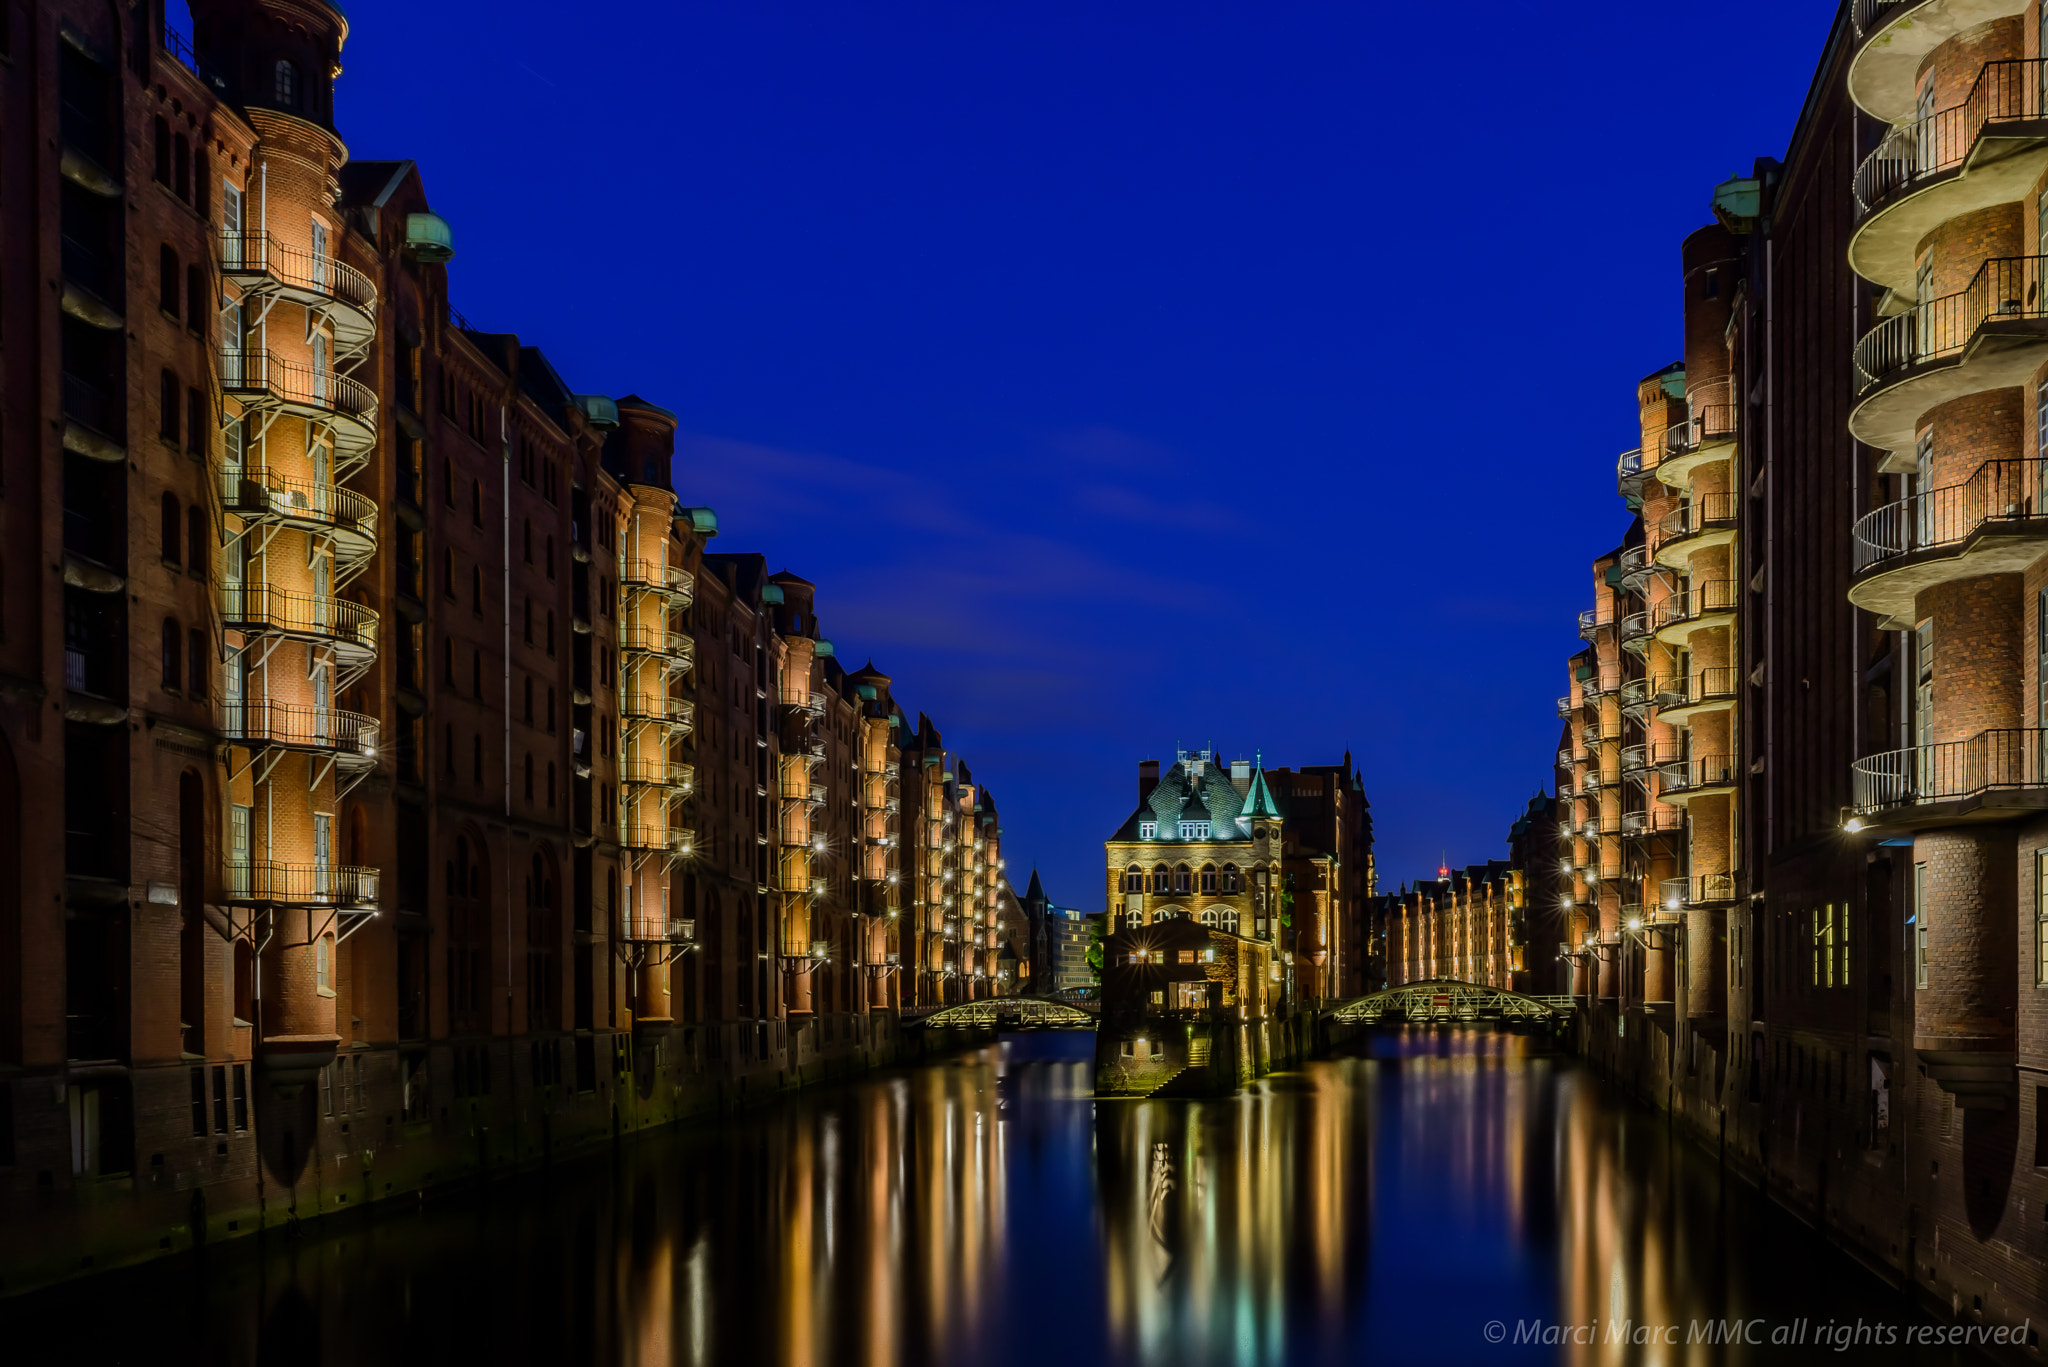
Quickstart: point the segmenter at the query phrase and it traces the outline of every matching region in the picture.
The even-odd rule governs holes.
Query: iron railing
[[[670,629],[665,621],[651,620],[641,617],[620,622],[618,629],[619,646],[624,650],[688,660],[694,656],[694,638],[684,632]]]
[[[1729,397],[1730,387],[1728,381],[1724,379],[1703,384],[1696,390],[1687,392],[1689,418],[1666,428],[1664,436],[1664,461],[1688,454],[1711,441],[1723,440],[1735,436],[1738,410]]]
[[[1918,550],[1961,544],[1991,521],[2034,517],[2036,508],[2048,505],[2048,461],[2030,458],[1984,462],[1962,483],[1926,491],[1881,507],[1859,519],[1854,526],[1854,569],[1858,573]]]
[[[1868,331],[1856,344],[1854,358],[1859,395],[1892,380],[1914,366],[1959,355],[1981,327],[1994,320],[2011,321],[2048,317],[2048,300],[2042,299],[2042,275],[2047,256],[1992,258],[1982,264],[1962,291],[1917,303],[1909,312],[1890,318]]]
[[[1894,12],[1919,0],[1856,0],[1852,12],[1856,36],[1859,41],[1868,36],[1874,29]]]
[[[351,489],[330,483],[290,478],[267,468],[234,465],[219,467],[217,477],[223,510],[249,520],[279,517],[289,521],[312,522],[374,538],[378,511],[375,501]]]
[[[1668,707],[1691,706],[1735,697],[1739,688],[1740,672],[1736,667],[1720,666],[1697,670],[1682,680],[1683,691],[1679,693],[1675,687],[1673,701],[1659,705]],[[1671,682],[1675,685],[1680,682],[1675,676]]]
[[[274,631],[291,636],[323,638],[375,652],[380,615],[372,608],[343,599],[276,588],[265,582],[230,581],[222,586],[222,611],[225,622],[234,629],[248,631]]]
[[[377,302],[376,286],[366,274],[329,255],[286,244],[267,233],[222,233],[219,246],[221,270],[230,278],[253,280],[266,277],[301,292],[320,294],[373,321]]]
[[[1858,759],[1852,766],[1852,801],[1859,813],[1879,812],[1906,806],[1966,798],[1989,792],[2043,787],[2044,747],[2048,747],[2048,731],[2041,728],[1989,729],[1967,739],[1909,747]]]
[[[1622,642],[1626,644],[1645,636],[1652,630],[1648,611],[1637,611],[1622,618],[1620,635]]]
[[[1735,611],[1739,601],[1739,586],[1734,580],[1708,580],[1664,598],[1656,610],[1656,624],[1659,629],[1697,619],[1711,614]]]
[[[693,779],[693,766],[664,757],[635,755],[623,758],[619,763],[619,777],[622,783],[642,786],[689,789]]]
[[[1578,631],[1582,640],[1592,641],[1601,629],[1612,625],[1613,617],[1601,615],[1597,609],[1585,609],[1578,614]]]
[[[368,388],[349,376],[287,361],[266,349],[223,348],[221,355],[221,377],[223,389],[236,395],[265,394],[292,405],[321,410],[374,428],[378,401]]]
[[[1719,530],[1735,524],[1739,505],[1738,495],[1726,492],[1712,492],[1698,495],[1660,520],[1659,527],[1660,540],[1667,543],[1713,530]]]
[[[690,725],[694,720],[694,701],[656,693],[636,691],[627,695],[622,704],[622,716],[630,720],[645,721],[663,721]]]
[[[686,601],[692,597],[694,585],[692,577],[684,568],[649,559],[622,557],[619,564],[619,577],[621,585],[627,588],[656,590],[680,597]]]
[[[1674,911],[1690,906],[1732,901],[1735,894],[1733,873],[1710,873],[1684,876],[1661,880],[1659,884],[1660,905],[1663,910]]]
[[[229,699],[224,705],[222,732],[228,738],[245,743],[329,750],[352,756],[374,756],[380,737],[380,723],[376,718],[339,708],[301,705],[260,698]]]
[[[1736,757],[1728,753],[1674,758],[1661,764],[1658,769],[1661,793],[1668,795],[1691,791],[1706,787],[1732,785],[1735,781]]]
[[[1617,494],[1625,499],[1640,497],[1645,472],[1642,449],[1638,448],[1621,452],[1616,463]]]
[[[1858,216],[1867,216],[1881,201],[1923,180],[1951,171],[1965,164],[1973,148],[1995,123],[2042,119],[2043,115],[2043,80],[2048,77],[2048,62],[2038,58],[1987,62],[1962,102],[1893,128],[1854,173],[1854,187]]]
[[[230,859],[224,870],[224,889],[228,901],[252,904],[348,905],[374,903],[378,900],[380,870],[373,868],[322,863],[292,863]]]

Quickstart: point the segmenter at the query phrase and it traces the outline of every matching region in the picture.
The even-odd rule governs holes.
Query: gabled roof
[[[1240,816],[1247,819],[1281,819],[1281,813],[1273,794],[1267,782],[1260,758],[1256,759],[1250,787],[1246,794]]]

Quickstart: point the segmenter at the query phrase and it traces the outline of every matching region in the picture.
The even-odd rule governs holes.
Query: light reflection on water
[[[749,1117],[626,1145],[617,1164],[591,1163],[259,1247],[252,1242],[0,1306],[0,1321],[78,1322],[72,1360],[324,1364],[777,1364],[1195,1364],[1722,1361],[1716,1350],[1599,1344],[1571,1351],[1485,1342],[1485,1323],[1678,1323],[1731,1316],[1905,1318],[1894,1295],[1829,1251],[1580,1067],[1524,1037],[1482,1030],[1423,1029],[1378,1035],[1350,1056],[1318,1062],[1227,1100],[1094,1103],[1091,1035],[1035,1034],[957,1059],[808,1094]]]

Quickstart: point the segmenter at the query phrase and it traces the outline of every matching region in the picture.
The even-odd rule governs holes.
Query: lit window
[[[1157,834],[1157,822],[1146,821],[1139,824],[1139,838],[1144,839],[1155,839]]]

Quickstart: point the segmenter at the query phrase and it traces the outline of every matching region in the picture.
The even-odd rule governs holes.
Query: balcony
[[[1625,836],[1635,837],[1676,832],[1683,828],[1683,813],[1681,809],[1661,802],[1654,802],[1642,810],[1624,812],[1621,817],[1621,833]]]
[[[2018,810],[2048,806],[2048,786],[2043,783],[2044,759],[2048,759],[2048,730],[2015,728],[1987,730],[1965,740],[1909,747],[1856,760],[1852,766],[1853,810],[1867,825],[1888,824],[1903,828],[1922,828],[1979,819],[2008,819]]]
[[[619,566],[619,581],[622,589],[663,595],[675,608],[685,607],[692,601],[694,593],[694,578],[687,570],[655,560],[622,557]]]
[[[344,599],[275,588],[265,582],[230,582],[222,586],[221,603],[223,626],[251,635],[274,634],[329,644],[334,648],[338,661],[345,669],[370,662],[376,655],[380,615],[373,609]]]
[[[1626,615],[1621,622],[1620,639],[1622,647],[1640,655],[1646,650],[1652,630],[1650,615],[1647,611],[1638,611]]]
[[[1643,743],[1624,745],[1621,750],[1621,771],[1623,779],[1633,779],[1640,782],[1646,778],[1649,765],[1649,757],[1648,746]]]
[[[619,763],[619,778],[622,783],[638,787],[690,792],[693,786],[693,765],[659,756],[635,756],[621,759]]]
[[[231,741],[255,747],[270,747],[332,753],[343,766],[360,767],[374,761],[380,738],[380,723],[376,718],[337,708],[296,705],[262,698],[229,699],[223,707],[222,733]]]
[[[2042,295],[2044,256],[1987,259],[1962,291],[1920,303],[1872,328],[1856,345],[1854,355],[1858,401],[1849,418],[1853,437],[1892,453],[1912,450],[1920,415],[1939,404],[1984,391],[2030,384],[2035,371],[2048,359],[2048,298]]]
[[[222,466],[215,472],[223,511],[253,523],[277,523],[333,537],[337,562],[353,565],[369,558],[377,548],[378,507],[371,498],[336,484],[290,478],[266,468],[246,466]]]
[[[1854,573],[1848,595],[1854,605],[1880,615],[1885,630],[1909,629],[1913,623],[1915,598],[1924,589],[1958,579],[2024,571],[2048,546],[2048,460],[2026,459],[1985,462],[1961,484],[1939,488],[1889,504],[1859,519],[1854,527]]]
[[[635,820],[621,823],[618,842],[621,847],[628,850],[684,857],[691,855],[694,842],[694,831],[658,821]]]
[[[1668,596],[1658,606],[1655,613],[1657,640],[1675,646],[1684,646],[1695,632],[1733,625],[1740,598],[1740,587],[1734,580],[1706,580]]]
[[[375,446],[378,432],[378,404],[369,388],[348,376],[295,363],[265,349],[223,348],[219,359],[222,392],[241,401],[245,411],[270,410],[323,425],[331,431],[337,453],[362,458]]]
[[[1736,437],[1739,413],[1727,379],[1706,382],[1687,392],[1689,418],[1666,428],[1663,439],[1663,453],[1655,468],[1656,478],[1670,489],[1685,490],[1698,468],[1729,458]]]
[[[1582,640],[1590,643],[1596,639],[1600,631],[1612,625],[1613,621],[1611,616],[1600,614],[1597,609],[1587,609],[1580,612],[1578,616],[1578,633]]]
[[[694,701],[646,691],[629,692],[622,701],[621,714],[624,719],[635,722],[691,727],[694,721]]]
[[[634,614],[619,623],[618,638],[621,650],[634,654],[657,658],[681,668],[687,668],[694,659],[694,637],[684,632],[671,629],[662,620],[648,620],[644,615]]]
[[[218,247],[222,276],[240,286],[245,297],[273,295],[307,308],[327,319],[332,327],[336,353],[345,357],[363,351],[374,337],[376,328],[377,292],[369,277],[343,262],[307,248],[288,246],[269,234],[223,233]]]
[[[1658,767],[1660,783],[1659,797],[1662,801],[1681,805],[1695,797],[1725,795],[1736,786],[1737,758],[1731,753],[1674,758]]]
[[[2048,121],[2043,118],[2043,81],[2048,78],[2048,63],[2035,59],[1986,63],[1962,103],[1896,126],[1856,170],[1854,184],[1859,223],[1850,245],[1850,265],[1859,275],[1888,287],[1901,299],[1913,294],[1916,248],[1931,230],[1961,215],[2026,198],[2048,162]]]
[[[1687,907],[1722,905],[1735,901],[1735,879],[1732,873],[1711,873],[1685,876],[1661,880],[1659,886],[1659,905],[1666,912],[1678,911]]]
[[[227,901],[240,905],[345,907],[373,905],[378,901],[380,870],[373,868],[316,863],[300,864],[265,861],[231,860],[224,866],[223,887]]]
[[[1654,573],[1654,566],[1649,557],[1648,546],[1636,545],[1623,549],[1618,561],[1618,576],[1623,586],[1639,594]]]
[[[1699,669],[1687,676],[1675,676],[1666,682],[1665,696],[1671,701],[1659,703],[1659,720],[1678,725],[1688,725],[1699,716],[1727,710],[1734,706],[1740,686],[1740,670],[1723,666]]]
[[[1617,492],[1631,509],[1639,508],[1645,474],[1642,450],[1632,449],[1619,454],[1616,465],[1616,482]]]
[[[1735,539],[1740,502],[1738,495],[1724,491],[1697,495],[1659,521],[1658,563],[1683,570],[1692,555],[1700,551],[1729,544]]]
[[[1559,697],[1556,701],[1557,715],[1559,719],[1567,719],[1571,716],[1573,709],[1570,695]]]
[[[2026,0],[1852,0],[1851,13],[1855,44],[1847,78],[1849,96],[1862,109],[1888,125],[1900,123],[1913,116],[1922,60],[1948,40],[1994,19],[2026,13]]]
[[[1624,716],[1640,721],[1652,704],[1649,680],[1638,678],[1624,682],[1620,691],[1620,706]]]

